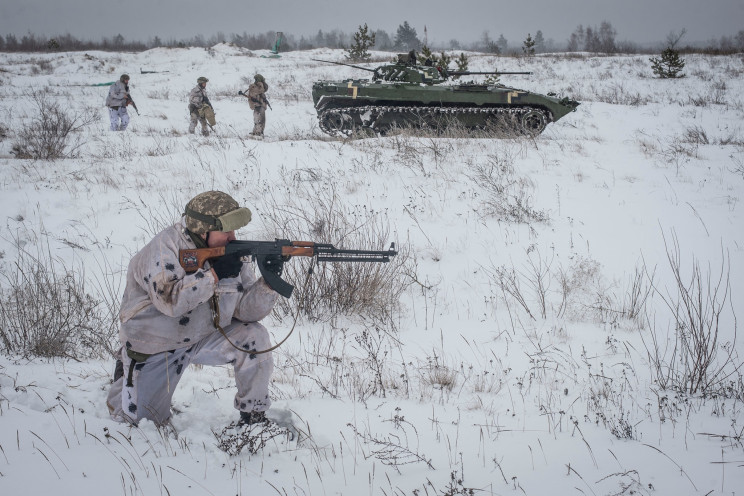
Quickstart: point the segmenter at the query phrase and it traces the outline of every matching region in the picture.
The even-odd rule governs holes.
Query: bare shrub
[[[717,276],[701,269],[698,261],[693,259],[688,283],[683,274],[679,243],[673,234],[670,247],[665,238],[667,259],[675,282],[672,292],[664,292],[653,286],[671,312],[674,326],[674,336],[670,345],[656,328],[652,328],[649,336],[650,342],[644,340],[655,380],[661,388],[677,390],[692,394],[724,393],[732,376],[741,382],[741,363],[736,351],[736,319],[731,305],[732,327],[732,339],[721,344],[721,332],[726,330],[722,321],[728,306],[731,302],[729,276],[730,270],[728,258],[724,260]]]
[[[352,423],[346,424],[362,443],[370,447],[370,455],[378,460],[384,465],[392,466],[400,473],[399,466],[416,463],[425,463],[430,469],[434,468],[430,459],[418,451],[416,447],[410,447],[408,430],[412,430],[411,441],[418,440],[418,434],[415,425],[405,420],[402,416],[396,415],[392,421],[398,430],[402,431],[401,435],[391,434],[387,437],[380,438],[369,432],[361,433]]]
[[[643,325],[642,318],[645,313],[646,307],[646,303],[651,293],[654,279],[654,273],[649,274],[643,267],[636,267],[634,273],[629,277],[626,289],[623,293],[623,297],[621,313],[624,318],[630,319],[636,321],[639,325]]]
[[[603,88],[597,92],[597,101],[618,105],[639,106],[646,105],[650,102],[650,98],[647,96],[643,96],[637,91],[629,90],[622,83],[618,84],[612,84]]]
[[[699,158],[699,147],[708,137],[702,129],[688,128],[682,135],[678,136],[660,137],[652,138],[642,133],[637,133],[638,144],[642,152],[648,157],[657,159],[660,164],[673,166],[678,174],[684,165],[690,162],[691,158]]]
[[[732,155],[731,159],[734,163],[734,165],[731,171],[742,176],[743,179],[744,177],[744,160],[743,160],[738,157]]]
[[[405,246],[398,246],[398,254],[387,263],[344,262],[324,263],[314,267],[314,259],[298,257],[285,265],[284,278],[296,286],[292,299],[281,301],[278,307],[280,314],[290,313],[296,306],[307,317],[313,320],[331,321],[341,315],[359,315],[381,321],[389,321],[398,310],[400,296],[408,285],[402,269],[409,264],[409,249]],[[384,215],[365,206],[344,205],[333,187],[305,186],[297,189],[282,202],[273,196],[266,197],[263,214],[269,237],[283,238],[333,244],[336,248],[386,250],[391,240],[391,234]],[[307,274],[312,268],[312,275]]]
[[[32,66],[31,71],[33,75],[46,74],[52,74],[54,70],[52,63],[48,60],[42,60],[37,60],[35,65]]]
[[[695,125],[694,126],[688,127],[683,134],[683,138],[684,142],[699,145],[705,145],[709,144],[709,140],[706,132],[701,126]]]
[[[3,352],[28,356],[84,358],[111,356],[113,340],[118,330],[118,320],[108,318],[106,304],[92,296],[86,290],[83,267],[69,267],[64,259],[52,256],[49,246],[39,241],[33,254],[24,248],[15,239],[19,254],[13,270],[1,273],[5,288],[0,289],[0,345]]]
[[[170,89],[166,86],[162,86],[148,92],[146,96],[150,99],[169,100],[170,93]]]
[[[531,308],[530,301],[522,288],[522,280],[519,273],[513,267],[499,266],[486,271],[493,280],[500,291],[499,297],[506,303],[508,308],[510,308],[510,303],[515,302],[521,307],[532,320],[536,320]]]
[[[392,335],[377,326],[363,328],[361,333],[353,337],[357,347],[363,353],[361,363],[363,372],[354,379],[357,383],[356,390],[360,399],[372,394],[377,394],[384,398],[388,389],[397,389],[398,385],[396,381],[401,375],[395,372],[397,368],[392,363],[392,346],[395,339],[391,339]]]
[[[170,140],[161,139],[158,135],[153,134],[153,141],[152,145],[147,147],[144,151],[145,155],[150,156],[162,156],[169,155],[175,151],[176,145]]]
[[[85,144],[80,132],[87,125],[97,122],[100,118],[100,113],[90,107],[78,111],[64,108],[59,99],[49,94],[46,89],[32,91],[29,96],[35,106],[36,114],[20,128],[12,148],[17,158],[29,158],[45,160],[51,160],[76,157],[80,148]]]
[[[550,220],[547,211],[535,209],[533,205],[532,191],[534,186],[530,179],[516,176],[514,165],[514,153],[508,149],[489,156],[486,163],[479,162],[472,165],[469,174],[470,179],[484,188],[486,192],[483,206],[486,213],[507,222],[521,223],[546,222]]]
[[[459,370],[457,368],[447,365],[441,357],[434,355],[427,358],[427,363],[420,367],[419,371],[421,375],[421,383],[426,386],[442,391],[451,392],[455,388],[459,374]]]

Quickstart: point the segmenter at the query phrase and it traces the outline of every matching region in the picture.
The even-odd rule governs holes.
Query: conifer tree
[[[505,35],[501,34],[496,42],[496,44],[499,49],[499,53],[506,53],[508,48],[508,40],[503,36]]]
[[[394,45],[396,49],[411,50],[417,50],[421,46],[421,42],[418,37],[415,28],[411,27],[407,21],[404,21],[404,23],[398,27],[395,39],[395,43]]]
[[[448,56],[444,51],[442,51],[440,56],[436,59],[435,64],[435,66],[442,67],[443,69],[448,70],[450,62],[451,62],[452,58],[449,54]]]
[[[460,53],[460,54],[455,61],[457,66],[457,71],[463,71],[463,72],[468,70],[469,59],[467,55],[464,53]]]
[[[534,38],[535,44],[535,49],[536,53],[541,53],[545,52],[546,48],[546,46],[542,31],[538,30],[536,33],[535,40]]]
[[[436,61],[436,56],[433,55],[429,47],[425,44],[422,46],[418,55],[418,63],[421,65],[425,65],[426,61],[428,60],[433,63]]]
[[[660,58],[652,57],[650,59],[653,71],[659,78],[679,78],[684,77],[684,74],[680,74],[685,65],[685,61],[679,57],[679,52],[671,47],[667,47],[661,54]]]
[[[353,36],[353,42],[348,49],[346,49],[347,54],[346,57],[353,61],[367,61],[372,57],[368,50],[375,45],[375,33],[370,34],[366,22],[363,27],[360,24],[358,31]]]
[[[461,52],[459,56],[455,59],[456,67],[457,65],[456,71],[464,72],[468,70],[469,60],[468,56],[464,53]],[[453,76],[453,79],[457,79],[461,76]]]
[[[527,37],[523,43],[523,45],[522,49],[524,54],[528,56],[534,56],[535,52],[535,40],[533,40],[530,33],[529,32]]]

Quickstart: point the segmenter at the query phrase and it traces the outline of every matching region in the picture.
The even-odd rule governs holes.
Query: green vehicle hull
[[[579,103],[567,98],[539,94],[498,84],[493,85],[469,83],[453,84],[442,84],[447,76],[441,77],[442,71],[432,67],[395,64],[374,69],[358,68],[375,72],[373,79],[349,79],[338,81],[316,81],[312,89],[313,102],[318,115],[320,128],[328,134],[349,136],[355,132],[364,131],[384,134],[393,128],[406,126],[439,129],[455,125],[470,129],[491,129],[508,133],[536,135],[543,131],[547,124],[558,120],[576,109]]]

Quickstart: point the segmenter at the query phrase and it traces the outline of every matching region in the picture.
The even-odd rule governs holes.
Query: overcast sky
[[[617,41],[649,42],[663,41],[669,32],[688,29],[683,42],[707,41],[733,35],[744,28],[744,0],[533,0],[513,1],[491,0],[357,0],[351,3],[334,0],[267,0],[262,2],[244,0],[0,0],[0,36],[10,33],[21,36],[29,32],[49,37],[68,33],[79,39],[98,40],[120,34],[128,41],[147,41],[157,35],[162,39],[187,39],[199,34],[209,37],[218,33],[262,33],[268,31],[284,31],[298,37],[335,29],[352,34],[360,24],[367,23],[371,29],[384,29],[394,36],[398,26],[407,20],[423,40],[425,27],[430,44],[456,39],[466,44],[481,39],[486,30],[494,40],[502,33],[512,45],[521,45],[527,34],[541,30],[545,39],[563,43],[578,25],[597,26],[605,19],[617,30]]]

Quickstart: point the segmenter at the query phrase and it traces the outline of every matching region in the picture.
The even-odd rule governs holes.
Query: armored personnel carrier
[[[373,69],[351,64],[313,59],[317,61],[352,67],[372,73],[372,79],[347,79],[339,81],[316,81],[312,89],[312,98],[318,116],[320,129],[331,136],[350,136],[356,132],[385,134],[395,127],[415,127],[442,130],[454,125],[469,129],[490,130],[501,134],[512,135],[517,134],[535,136],[541,133],[548,123],[556,121],[575,109],[579,103],[566,97],[559,98],[553,94],[543,95],[498,84],[479,84],[472,82],[458,82],[452,78],[473,75],[532,74],[528,72],[485,72],[449,71],[445,68],[418,64],[414,53],[398,55],[397,61]]]

